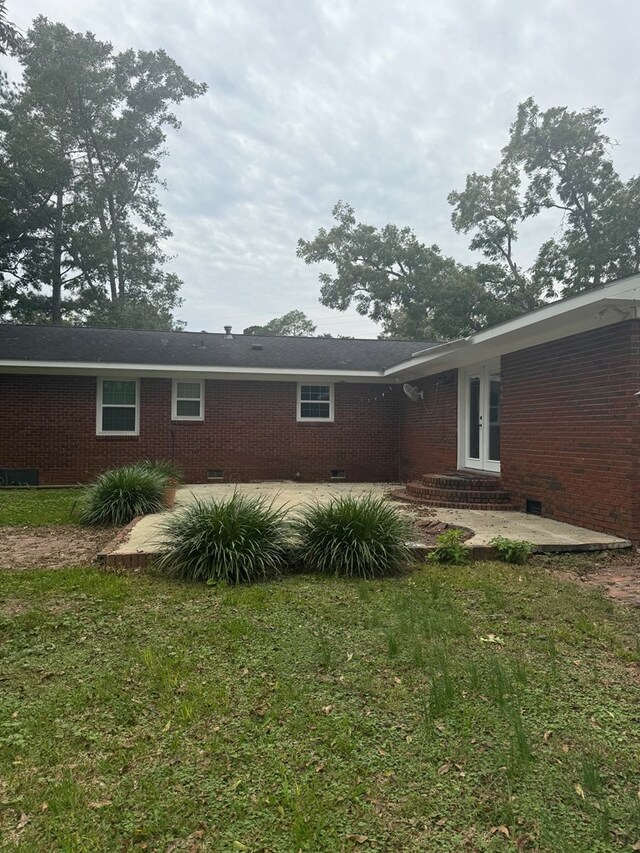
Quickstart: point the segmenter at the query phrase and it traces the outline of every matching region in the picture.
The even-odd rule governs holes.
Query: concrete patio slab
[[[368,494],[385,495],[399,485],[386,483],[301,483],[284,481],[239,484],[185,485],[178,490],[174,509],[141,518],[129,527],[100,559],[111,564],[135,566],[144,565],[151,556],[160,550],[161,527],[169,514],[187,506],[197,500],[229,498],[236,490],[246,494],[264,496],[273,501],[276,506],[289,508],[293,512],[302,505],[317,501],[325,501],[336,495],[352,494],[357,496]],[[512,511],[459,510],[448,508],[423,508],[417,505],[397,503],[397,508],[413,517],[429,515],[448,524],[473,530],[473,536],[464,543],[473,550],[474,557],[491,556],[490,542],[496,535],[531,542],[536,552],[592,551],[629,548],[631,544],[628,540],[545,518]]]

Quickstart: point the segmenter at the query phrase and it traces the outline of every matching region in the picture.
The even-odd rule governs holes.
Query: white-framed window
[[[312,421],[321,421],[330,422],[334,420],[334,384],[315,384],[299,383],[297,399],[297,420],[305,422]]]
[[[200,380],[180,380],[174,379],[172,385],[172,420],[204,421],[204,381]]]
[[[139,435],[139,379],[97,378],[97,400],[96,431],[97,435]]]

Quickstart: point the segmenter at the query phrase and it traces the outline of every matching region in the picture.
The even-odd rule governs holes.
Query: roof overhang
[[[532,312],[469,337],[437,346],[414,354],[411,359],[398,363],[385,371],[385,377],[399,381],[431,375],[442,371],[466,366],[497,358],[502,355],[635,318],[639,317],[640,276],[634,276],[578,295],[546,305]]]
[[[43,360],[0,360],[1,372],[74,375],[197,378],[250,381],[381,382],[402,382],[497,358],[502,355],[617,323],[640,316],[640,275],[636,275],[569,298],[550,303],[525,315],[468,337],[448,342],[414,353],[412,357],[385,369],[360,370],[236,367],[90,362],[58,362]]]

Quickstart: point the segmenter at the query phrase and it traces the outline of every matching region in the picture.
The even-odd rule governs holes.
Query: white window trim
[[[334,383],[322,382],[305,381],[297,384],[297,421],[303,423],[327,423],[334,422],[335,409],[334,408]],[[318,418],[302,417],[301,413],[302,409],[301,390],[302,386],[328,386],[330,391],[329,408],[329,418]]]
[[[205,387],[204,380],[190,379],[178,379],[174,378],[172,381],[172,410],[171,419],[174,421],[204,421]],[[200,416],[179,416],[177,413],[177,405],[178,401],[177,392],[177,388],[178,382],[188,382],[194,384],[198,383],[200,387]],[[188,398],[179,398],[183,400]]]
[[[106,376],[97,378],[96,415],[96,435],[107,436],[139,436],[140,408],[140,387],[139,378],[132,379],[129,377]],[[135,394],[136,400],[135,407],[135,429],[131,431],[116,430],[108,431],[102,430],[103,394],[103,383],[106,381],[131,381],[135,382]]]

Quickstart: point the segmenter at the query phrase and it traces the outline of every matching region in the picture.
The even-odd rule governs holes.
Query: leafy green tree
[[[248,335],[271,336],[313,336],[316,330],[316,324],[315,326],[305,313],[299,310],[292,310],[281,317],[273,319],[263,326],[255,325],[248,327],[243,330],[243,334]]]
[[[610,158],[611,142],[601,128],[606,120],[597,107],[574,113],[563,106],[542,111],[531,98],[521,104],[499,163],[488,175],[469,174],[464,189],[449,194],[454,230],[471,236],[470,248],[483,256],[475,266],[463,265],[442,254],[437,246],[423,244],[410,229],[389,225],[380,228],[357,222],[353,208],[340,201],[332,211],[337,224],[328,230],[321,228],[313,240],[298,240],[297,255],[308,264],[329,262],[335,271],[320,273],[321,303],[344,311],[354,302],[357,311],[382,324],[384,336],[427,339],[450,338],[468,334],[534,309],[547,298],[571,294],[640,271],[640,177],[622,182]],[[517,244],[521,223],[553,207],[564,215],[556,236],[543,243],[533,264],[528,270],[517,260]]]
[[[160,160],[165,153],[166,127],[178,128],[180,124],[171,108],[186,98],[199,97],[207,87],[191,80],[163,50],[115,53],[109,43],[98,41],[92,33],[79,34],[39,16],[17,51],[24,75],[18,92],[3,87],[0,105],[0,177],[13,175],[0,203],[0,229],[9,237],[0,244],[0,271],[3,277],[0,305],[12,320],[28,315],[30,302],[40,311],[49,294],[49,322],[59,323],[71,313],[77,319],[104,316],[104,302],[146,304],[144,316],[152,317],[154,306],[159,306],[154,322],[165,321],[179,302],[179,280],[162,269],[167,258],[159,246],[170,234],[158,198]],[[109,311],[112,319],[127,314],[121,307]],[[24,146],[23,139],[36,139],[36,144]]]
[[[451,220],[457,232],[474,234],[469,248],[481,251],[491,263],[497,263],[504,272],[505,298],[520,300],[523,311],[559,293],[566,296],[640,271],[640,179],[634,177],[625,184],[616,171],[610,156],[611,142],[603,130],[606,120],[601,109],[593,107],[582,111],[572,111],[563,106],[543,110],[530,98],[520,104],[499,164],[489,176],[469,175],[464,192],[452,192],[448,198],[454,209]],[[523,271],[514,258],[519,225],[546,209],[556,209],[563,213],[558,235],[543,243],[531,268]]]
[[[16,25],[9,21],[8,18],[5,0],[0,0],[0,55],[5,55],[13,53],[20,43],[21,35]]]
[[[354,208],[340,201],[332,211],[337,224],[328,230],[321,227],[313,241],[299,239],[297,253],[307,264],[329,262],[335,266],[335,275],[324,272],[320,274],[322,304],[344,311],[354,302],[357,312],[383,324],[383,336],[430,340],[473,333],[487,323],[500,321],[509,310],[491,290],[490,277],[500,278],[498,271],[485,267],[474,268],[462,265],[443,255],[437,246],[428,246],[420,242],[412,230],[389,224],[381,228],[357,222]]]

